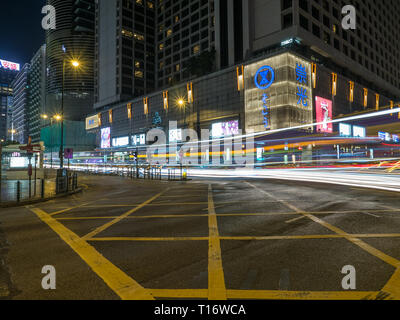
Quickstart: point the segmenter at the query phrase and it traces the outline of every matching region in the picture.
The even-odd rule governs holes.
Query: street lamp
[[[184,110],[184,126],[186,126],[186,103],[184,98],[180,97],[176,100],[176,105],[177,105],[179,109]]]
[[[61,115],[56,115],[55,119],[58,121],[61,121],[61,131],[60,152],[59,157],[60,161],[60,169],[63,169],[64,155],[64,97],[65,79],[65,75],[66,63],[67,61],[64,55],[63,61],[62,80],[62,92],[61,111]],[[77,60],[73,60],[71,61],[70,62],[71,66],[76,69],[80,67],[80,62]]]

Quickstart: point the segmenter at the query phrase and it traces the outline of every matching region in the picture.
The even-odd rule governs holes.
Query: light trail
[[[308,128],[326,124],[334,123],[338,123],[371,118],[399,113],[400,113],[400,108],[395,108],[371,113],[353,116],[333,120],[325,122],[321,122],[297,126],[278,129],[248,134],[244,135],[240,135],[222,138],[216,139],[196,141],[183,143],[183,145],[189,146],[196,144],[209,143],[233,140],[237,140],[242,139],[259,137],[293,130]],[[156,144],[152,146],[157,148],[175,146],[180,145],[177,143],[173,144]],[[131,149],[136,149],[135,147]]]
[[[245,178],[268,179],[310,182],[328,184],[341,185],[364,188],[375,189],[387,191],[400,192],[400,175],[371,174],[355,172],[346,172],[334,170],[308,169],[285,169],[263,170],[235,169],[237,170],[220,170],[216,169],[210,170],[204,169],[202,170],[194,169],[189,170],[189,176],[196,177],[201,177],[236,178]]]

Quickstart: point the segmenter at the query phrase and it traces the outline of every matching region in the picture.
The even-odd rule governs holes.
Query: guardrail
[[[188,167],[166,167],[158,165],[106,165],[88,164],[76,165],[76,164],[70,167],[76,171],[84,172],[87,174],[104,175],[119,176],[133,179],[156,180],[161,180],[165,179],[169,181],[184,181],[188,179]]]

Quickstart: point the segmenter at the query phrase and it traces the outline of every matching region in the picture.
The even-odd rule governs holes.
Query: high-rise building
[[[214,8],[214,0],[182,0],[178,1],[132,0],[98,0],[96,6],[96,46],[95,81],[95,108],[100,109],[106,106],[150,93],[157,89],[176,84],[195,75],[201,75],[206,71],[214,70],[215,53]],[[202,57],[197,62],[197,70],[195,64],[194,57]]]
[[[259,132],[296,126],[304,126],[306,132],[312,132],[312,123],[323,114],[325,118],[337,118],[357,112],[373,111],[395,107],[400,101],[399,63],[399,27],[395,20],[400,11],[400,3],[393,1],[352,0],[356,13],[356,29],[347,29],[342,25],[344,1],[322,0],[214,0],[150,1],[132,0],[118,1],[98,0],[96,8],[96,61],[97,94],[95,109],[87,120],[87,130],[96,132],[99,138],[112,138],[104,144],[112,148],[137,146],[137,139],[154,127],[170,130],[170,121],[177,121],[178,130],[188,127],[197,130],[218,128],[218,125],[239,127],[244,132]],[[137,97],[135,83],[132,79],[131,98],[120,95],[123,78],[133,78],[135,70],[130,63],[134,63],[137,45],[133,42],[131,51],[123,46],[125,30],[121,26],[128,25],[126,16],[134,15],[134,27],[140,26],[142,21],[133,14],[138,7],[149,8],[156,8],[155,36],[156,89]],[[143,72],[144,82],[153,80],[151,73]],[[154,40],[149,36],[142,38],[145,46]],[[387,122],[399,121],[396,115],[389,115]],[[376,134],[376,130],[369,129],[370,134]],[[177,131],[172,128],[173,140]],[[329,133],[334,133],[335,128],[329,128]],[[139,29],[133,29],[133,38]]]
[[[54,6],[57,14],[56,25],[56,29],[46,31],[46,46],[47,50],[46,57],[47,73],[46,96],[46,113],[51,114],[60,113],[61,109],[61,102],[63,83],[63,61],[79,60],[81,66],[79,70],[74,70],[69,63],[65,63],[64,100],[64,109],[65,119],[78,121],[83,120],[93,107],[93,72],[94,50],[94,0],[47,0],[48,4]]]
[[[20,144],[24,144],[28,142],[29,130],[29,126],[30,122],[28,117],[29,103],[29,95],[30,91],[29,84],[29,80],[30,64],[25,64],[20,71],[13,81],[11,85],[13,90],[13,103],[12,120],[13,128],[15,131],[14,136],[14,140],[19,142]]]
[[[342,74],[352,77],[356,76],[373,88],[387,95],[400,97],[400,71],[399,29],[396,18],[400,12],[400,2],[388,0],[378,1],[371,0],[353,1],[309,0],[216,0],[216,27],[218,56],[222,66],[231,65],[240,62],[242,56],[247,59],[270,53],[284,45],[296,45],[301,54],[317,62],[340,70]],[[356,29],[345,30],[342,25],[343,18],[342,9],[347,4],[354,5],[356,12]]]
[[[215,36],[214,1],[206,0],[199,0],[191,1],[187,0],[169,1],[158,1],[157,14],[157,82],[158,88],[179,83],[180,81],[189,79],[193,75],[200,75],[192,66],[193,62],[193,58],[203,53],[212,55],[208,62],[204,59],[200,69],[207,70],[212,70],[214,64],[215,56],[214,52],[215,46]]]
[[[0,140],[6,141],[8,137],[8,131],[12,129],[10,116],[12,103],[12,96],[13,92],[11,84],[20,69],[20,65],[16,63],[6,61],[0,59]]]
[[[41,119],[41,115],[45,114],[46,82],[46,47],[44,44],[37,52],[32,59],[30,63],[29,80],[29,88],[30,86],[29,95],[28,111],[29,127],[29,136],[31,136],[33,142],[40,142]]]
[[[156,86],[155,79],[156,66],[155,49],[156,9],[154,1],[146,0],[97,0],[96,5],[96,23],[95,86],[95,107],[97,108],[120,101],[124,101],[133,97],[143,95],[154,90]]]

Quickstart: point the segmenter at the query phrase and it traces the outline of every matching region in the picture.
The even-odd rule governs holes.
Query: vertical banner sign
[[[261,90],[265,90],[269,88],[273,83],[275,80],[275,73],[273,69],[269,66],[262,66],[257,72],[255,76],[255,84],[257,88]],[[262,105],[263,107],[262,112],[264,128],[267,129],[271,128],[270,127],[269,116],[269,98],[267,94],[263,92],[262,99]]]
[[[333,124],[328,122],[332,120],[333,115],[332,106],[332,101],[327,99],[322,98],[317,96],[316,99],[316,122],[319,123],[323,123],[321,124],[316,126],[317,132],[328,133],[333,133]]]
[[[298,64],[296,62],[296,80],[298,84],[297,89],[297,94],[298,100],[297,104],[299,105],[303,105],[304,107],[308,107],[308,93],[306,88],[302,87],[302,85],[308,86],[308,81],[306,68],[304,65]]]

